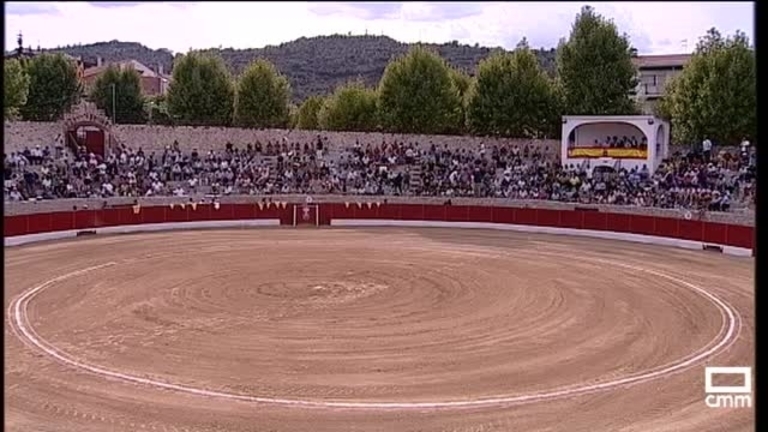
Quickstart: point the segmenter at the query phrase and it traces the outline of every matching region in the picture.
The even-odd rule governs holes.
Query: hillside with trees
[[[375,86],[381,78],[387,65],[391,60],[408,52],[414,44],[401,43],[387,36],[353,36],[333,35],[308,38],[302,38],[276,46],[269,46],[259,49],[214,48],[209,51],[220,55],[232,75],[239,75],[253,62],[260,58],[266,59],[288,78],[292,90],[293,102],[300,102],[313,95],[329,95],[339,86],[358,79],[368,86]],[[134,59],[156,70],[162,64],[165,73],[171,73],[175,54],[166,49],[153,50],[135,42],[110,41],[86,45],[69,46],[49,51],[60,52],[94,61],[98,56],[109,62]],[[472,75],[480,62],[495,52],[503,52],[504,49],[465,45],[454,42],[442,44],[424,44],[427,48],[438,53],[451,66]],[[552,49],[533,51],[546,73],[554,74],[556,50]]]
[[[503,137],[551,138],[559,136],[561,115],[631,115],[639,113],[638,100],[632,95],[637,83],[637,70],[632,60],[637,52],[615,23],[586,6],[576,15],[570,34],[555,51],[532,50],[524,37],[512,52],[450,43],[439,45],[406,45],[384,36],[336,36],[304,38],[275,47],[248,50],[214,49],[175,54],[167,50],[152,50],[135,43],[112,42],[59,49],[87,60],[99,56],[109,62],[134,58],[148,66],[161,65],[173,75],[167,95],[144,97],[137,72],[112,70],[100,76],[90,94],[84,95],[75,65],[60,53],[44,53],[29,59],[5,61],[5,119],[55,122],[85,95],[119,123],[266,128],[293,128],[342,131],[379,131],[421,134],[466,134]],[[756,133],[756,60],[754,47],[742,31],[726,36],[711,28],[700,40],[692,59],[680,75],[667,84],[667,94],[658,105],[658,116],[671,121],[675,142],[700,142],[705,137],[720,142],[736,142],[743,138],[754,140]]]

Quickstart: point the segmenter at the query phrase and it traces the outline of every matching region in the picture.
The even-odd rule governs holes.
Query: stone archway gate
[[[112,133],[112,124],[109,118],[91,102],[83,101],[72,109],[63,119],[63,136],[68,147],[72,150],[76,152],[78,145],[84,145],[88,152],[104,157],[108,146],[110,146],[115,141]],[[84,139],[77,136],[77,131],[82,127],[92,127],[98,130],[87,130]]]

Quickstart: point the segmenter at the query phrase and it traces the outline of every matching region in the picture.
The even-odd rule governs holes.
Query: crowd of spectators
[[[58,144],[51,147],[38,147],[4,155],[5,201],[83,197],[94,198],[121,196],[128,197],[205,194],[221,195],[236,194],[265,195],[282,193],[376,195],[410,195],[450,197],[488,197],[561,201],[588,204],[607,204],[728,211],[754,202],[755,172],[754,148],[743,146],[737,151],[721,151],[713,155],[701,153],[675,153],[651,174],[647,168],[636,169],[588,170],[586,166],[561,166],[557,155],[545,154],[536,147],[486,147],[452,150],[440,145],[422,145],[412,142],[385,142],[375,146],[361,146],[358,142],[332,153],[319,137],[315,143],[270,142],[249,144],[241,148],[230,144],[218,151],[184,152],[177,143],[169,144],[160,155],[121,145],[104,158],[90,153],[81,147],[74,153]],[[643,145],[630,141],[623,145]]]
[[[618,148],[641,149],[647,149],[647,139],[644,137],[639,138],[636,136],[608,136],[602,141],[595,139],[592,146],[594,148]],[[575,142],[570,142],[571,147],[576,147]]]

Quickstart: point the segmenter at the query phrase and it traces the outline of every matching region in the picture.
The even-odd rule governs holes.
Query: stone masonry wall
[[[384,142],[414,142],[424,145],[435,144],[446,145],[452,148],[462,147],[477,148],[483,142],[486,146],[499,145],[517,145],[534,144],[548,154],[556,155],[559,151],[560,141],[556,140],[503,139],[460,136],[439,136],[317,131],[268,129],[264,130],[210,127],[174,127],[150,125],[115,125],[112,129],[113,136],[119,141],[134,148],[142,147],[145,152],[161,152],[164,148],[177,140],[182,149],[189,151],[196,149],[202,153],[211,149],[220,150],[229,142],[238,147],[244,147],[249,143],[282,142],[284,138],[290,143],[298,143],[302,144],[316,141],[318,135],[325,138],[331,149],[354,145],[357,140],[364,146],[368,144],[375,145]],[[4,122],[4,144],[5,152],[20,151],[26,147],[51,145],[59,134],[63,133],[62,123]]]
[[[42,147],[49,146],[53,146],[57,137],[63,134],[63,125],[59,123],[25,122],[10,122],[6,121],[4,124],[4,153],[9,154],[13,152],[24,150],[25,146],[31,148],[37,145]]]

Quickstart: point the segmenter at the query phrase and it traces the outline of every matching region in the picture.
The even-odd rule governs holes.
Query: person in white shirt
[[[742,159],[746,159],[747,158],[749,154],[750,142],[745,138],[743,138],[742,143],[741,141],[740,147]]]
[[[740,145],[742,150],[742,152],[746,152],[749,148],[750,146],[750,142],[745,138],[744,137]]]
[[[22,201],[23,199],[23,197],[21,193],[14,187],[11,191],[9,195],[10,195],[10,200],[15,201]]]
[[[707,137],[702,143],[702,150],[704,159],[707,164],[710,160],[712,147],[712,143]]]
[[[101,187],[102,189],[102,195],[106,197],[113,196],[114,192],[114,186],[109,182],[104,182]]]
[[[725,192],[720,201],[720,211],[727,212],[730,208],[731,196],[730,192]]]

